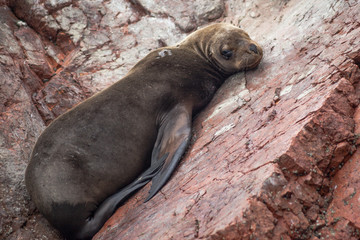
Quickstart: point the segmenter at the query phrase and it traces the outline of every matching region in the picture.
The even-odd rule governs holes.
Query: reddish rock
[[[129,199],[104,226],[94,239],[349,239],[359,239],[360,224],[358,163],[360,156],[356,149],[360,143],[360,110],[359,106],[360,86],[360,32],[358,14],[360,4],[356,1],[323,0],[319,1],[247,1],[165,1],[161,3],[152,0],[130,1],[48,0],[0,1],[0,159],[0,239],[62,239],[37,211],[27,194],[23,180],[25,168],[33,145],[41,132],[53,119],[84,99],[120,79],[141,58],[154,48],[175,44],[199,25],[215,20],[240,24],[265,50],[264,58],[258,69],[235,75],[224,84],[208,107],[195,118],[192,143],[174,175],[162,190],[149,202],[143,203],[150,184]]]
[[[329,223],[335,223],[341,219],[345,219],[351,222],[356,228],[360,229],[360,220],[358,216],[360,215],[360,207],[358,203],[360,198],[360,180],[358,177],[358,171],[360,171],[360,151],[356,151],[347,162],[346,162],[332,179],[331,182],[331,187],[333,190],[333,199],[331,203],[327,212],[327,218]]]
[[[360,107],[358,107],[355,112],[354,117],[355,123],[356,123],[354,132],[355,136],[355,140],[354,138],[355,143],[357,146],[360,145]]]
[[[337,14],[329,14],[322,23],[315,20],[320,13],[304,20],[290,14],[304,14],[307,6],[318,12],[326,5],[325,1],[317,6],[290,4],[283,8],[284,21],[277,19],[281,24],[274,31],[280,39],[264,44],[266,55],[258,70],[232,77],[221,89],[210,106],[195,121],[195,133],[194,142],[171,180],[153,200],[141,205],[149,186],[140,191],[112,217],[94,239],[191,239],[198,238],[221,239],[316,239],[330,229],[323,213],[328,211],[332,193],[329,181],[354,151],[353,141],[355,124],[353,116],[359,101],[356,91],[358,78],[350,78],[360,70],[352,58],[340,58],[344,52],[350,53],[359,52],[353,43],[359,34],[354,27],[346,31],[336,34],[341,22],[346,19],[356,25],[356,12],[354,6],[337,6]],[[350,222],[335,226],[337,237],[358,237],[357,228]],[[301,31],[289,24],[290,18],[295,18],[298,26],[302,26]],[[335,42],[339,37],[347,34],[347,41]],[[247,85],[238,84],[245,77]],[[273,34],[265,31],[264,35],[269,37]]]

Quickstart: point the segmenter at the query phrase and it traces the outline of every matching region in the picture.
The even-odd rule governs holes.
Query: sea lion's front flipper
[[[152,185],[145,202],[149,200],[162,188],[169,178],[176,167],[186,149],[190,139],[192,110],[186,105],[178,105],[164,115],[161,121],[156,141],[152,153],[151,166],[139,176],[136,180],[102,202],[95,212],[90,215],[83,226],[79,231],[77,235],[78,238],[86,238],[95,234],[103,225],[106,221],[114,212],[129,196],[152,180]]]
[[[155,145],[152,154],[151,167],[161,165],[159,170],[152,179],[152,185],[148,196],[145,201],[145,202],[151,199],[165,184],[172,174],[185,151],[191,137],[191,127],[192,109],[186,105],[177,105],[172,110],[165,114],[161,121]]]

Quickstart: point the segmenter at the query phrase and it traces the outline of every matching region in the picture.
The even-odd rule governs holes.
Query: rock
[[[57,12],[56,20],[59,24],[61,29],[62,30],[70,35],[72,40],[74,44],[77,44],[80,39],[83,35],[84,30],[87,25],[87,19],[83,12],[78,8],[72,6],[68,6],[63,8]]]
[[[49,14],[47,7],[50,5],[48,4],[45,5],[40,3],[40,1],[36,0],[15,0],[11,1],[9,6],[13,8],[15,15],[20,19],[21,19],[33,28],[35,31],[40,32],[49,39],[54,41],[57,37],[58,32],[60,31],[60,27],[53,16]],[[48,3],[49,1],[45,2]]]
[[[118,27],[124,26],[128,24],[136,22],[140,19],[142,14],[137,12],[133,10],[132,4],[128,1],[123,0],[121,1],[112,0],[104,3],[105,10],[102,13],[103,16],[100,23],[102,28],[108,28],[112,29],[113,32],[117,26]]]
[[[194,142],[171,180],[154,199],[146,204],[142,203],[150,186],[141,190],[116,212],[94,239],[196,239],[306,239],[319,236],[329,228],[322,212],[328,211],[332,192],[329,180],[347,160],[353,149],[352,142],[354,138],[354,113],[359,101],[357,91],[359,79],[352,81],[348,74],[345,78],[341,71],[347,72],[354,67],[359,70],[353,58],[339,58],[343,52],[358,53],[360,49],[353,44],[360,33],[355,27],[347,27],[348,31],[336,33],[344,20],[356,25],[355,6],[335,5],[335,12],[327,13],[331,4],[323,1],[313,11],[313,16],[301,19],[309,5],[304,6],[291,2],[281,8],[271,10],[284,15],[283,20],[264,18],[268,13],[265,9],[255,23],[242,19],[255,32],[255,39],[262,39],[266,54],[263,62],[257,70],[231,78],[221,89],[208,108],[196,118]],[[358,237],[358,227],[349,222],[339,226],[338,236]],[[244,77],[247,81],[245,89],[238,84]],[[239,103],[247,95],[247,102]],[[277,26],[276,30],[268,26]],[[341,38],[347,41],[335,41]],[[317,18],[324,18],[322,23]]]
[[[255,18],[259,17],[260,15],[260,14],[254,11],[251,11],[250,13],[250,17]]]
[[[358,11],[360,4],[356,1],[320,0],[315,6],[312,1],[237,1],[163,1],[158,3],[150,0],[122,1],[15,0],[0,2],[0,163],[0,239],[62,239],[59,235],[37,211],[25,190],[24,173],[32,147],[43,129],[55,118],[83,100],[123,77],[135,63],[153,49],[163,46],[175,44],[200,25],[213,21],[231,22],[244,28],[265,50],[264,58],[258,69],[237,74],[228,79],[207,108],[194,119],[192,143],[175,173],[160,193],[148,202],[142,203],[149,189],[150,183],[121,206],[94,239],[319,239],[360,239],[360,210],[356,201],[359,197],[359,153],[356,149],[360,143],[360,39],[360,30],[358,26]]]
[[[51,12],[57,11],[58,10],[64,7],[71,5],[72,1],[70,0],[46,0],[44,4],[46,9],[47,9]]]
[[[159,2],[151,0],[140,0],[136,1],[148,12],[156,16],[161,16],[163,15],[168,16],[174,20],[181,30],[188,32],[195,29],[199,24],[203,24],[221,17],[225,9],[223,0],[207,1],[209,0],[201,1],[176,1],[168,0]]]
[[[358,178],[356,173],[359,169],[360,159],[360,151],[356,151],[346,163],[342,167],[332,179],[331,187],[333,190],[333,200],[330,205],[326,215],[329,223],[335,223],[341,219],[346,219],[350,221],[356,228],[360,228],[360,221],[358,217],[360,213],[360,208],[358,202],[359,197],[360,199],[360,183]]]
[[[13,15],[8,7],[4,6],[0,8],[0,27],[1,31],[0,56],[0,111],[0,157],[1,161],[0,168],[0,193],[1,197],[0,212],[0,239],[38,239],[59,238],[56,232],[52,229],[44,218],[37,213],[26,192],[24,181],[24,173],[27,161],[34,143],[45,126],[43,121],[33,102],[32,94],[42,87],[42,82],[35,72],[39,68],[40,62],[44,60],[41,49],[33,49],[35,43],[39,40],[34,31],[22,29],[25,25],[19,26],[15,23],[19,20]],[[48,65],[44,64],[44,73],[49,70]],[[37,58],[30,54],[28,54],[33,51],[37,53]],[[25,47],[20,44],[23,40]]]

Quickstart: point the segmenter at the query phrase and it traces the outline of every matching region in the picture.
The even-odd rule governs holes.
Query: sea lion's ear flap
[[[145,202],[151,199],[165,184],[172,174],[185,151],[191,137],[191,128],[192,108],[184,105],[177,105],[165,115],[160,125],[156,142],[152,153],[151,168],[155,167],[159,167],[159,171],[155,175],[152,180],[152,185],[148,196],[145,201]]]

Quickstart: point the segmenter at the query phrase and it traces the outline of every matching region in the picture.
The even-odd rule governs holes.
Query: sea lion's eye
[[[230,50],[223,50],[221,51],[221,55],[222,55],[224,59],[229,60],[233,54],[234,53]]]

